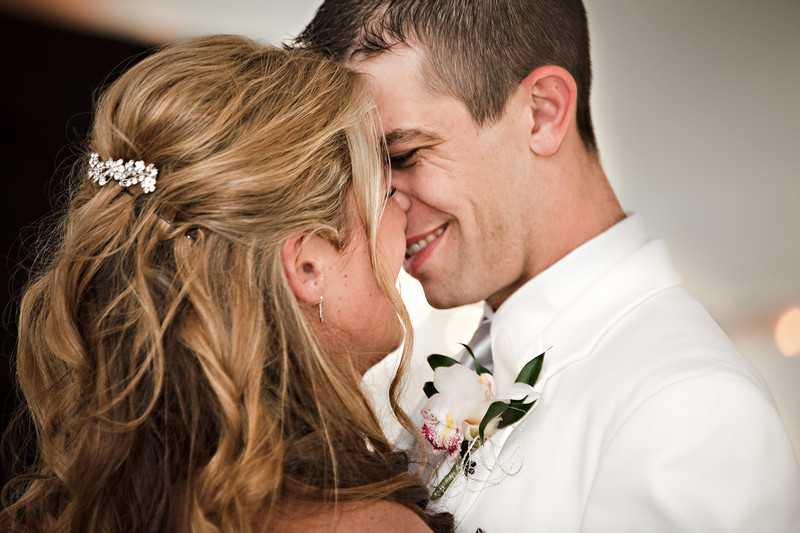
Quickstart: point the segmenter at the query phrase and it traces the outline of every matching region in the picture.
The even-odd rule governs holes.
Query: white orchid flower
[[[433,446],[435,450],[447,450],[451,456],[459,451],[462,440],[466,439],[471,440],[477,433],[477,428],[494,398],[494,378],[489,374],[479,374],[459,364],[453,366],[436,368],[434,372],[434,386],[438,392],[430,397],[420,412],[425,421],[422,427],[422,433]]]
[[[495,343],[495,361],[501,364],[500,372],[495,376],[488,373],[477,373],[459,364],[435,367],[433,384],[437,392],[431,396],[421,410],[424,421],[422,428],[423,435],[433,446],[434,450],[446,450],[451,456],[458,452],[464,440],[471,441],[479,435],[479,427],[492,403],[500,401],[508,405],[512,400],[529,402],[536,399],[537,395],[530,384],[513,381],[513,375],[505,369],[511,368],[513,373],[513,353],[506,332],[502,330],[497,337],[503,339]],[[499,414],[487,424],[484,430],[484,439],[496,432],[500,423]]]

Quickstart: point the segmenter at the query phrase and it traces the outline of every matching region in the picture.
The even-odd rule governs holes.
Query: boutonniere
[[[452,457],[459,453],[461,457],[431,493],[431,500],[439,499],[461,471],[466,477],[473,473],[475,465],[470,456],[498,430],[517,422],[525,416],[538,399],[538,395],[533,388],[541,370],[545,353],[540,354],[525,364],[512,383],[503,383],[501,377],[496,378],[492,372],[478,362],[469,346],[462,344],[475,362],[475,371],[467,368],[451,357],[435,354],[428,356],[428,362],[434,372],[434,380],[425,383],[424,390],[428,400],[421,410],[424,422],[420,431],[438,453],[445,451]],[[504,338],[497,348],[508,348],[508,340]]]

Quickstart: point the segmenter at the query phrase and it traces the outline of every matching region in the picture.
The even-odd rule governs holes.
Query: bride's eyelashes
[[[401,168],[405,168],[413,165],[418,149],[414,149],[401,153],[390,156],[391,165],[393,169]]]
[[[386,198],[387,200],[393,196],[397,190],[396,187],[391,187],[389,191],[386,194]]]

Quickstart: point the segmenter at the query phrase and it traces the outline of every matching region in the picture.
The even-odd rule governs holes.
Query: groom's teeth
[[[445,228],[441,227],[434,232],[430,234],[426,237],[413,244],[407,248],[406,253],[409,256],[413,256],[432,242],[437,238],[443,234]]]

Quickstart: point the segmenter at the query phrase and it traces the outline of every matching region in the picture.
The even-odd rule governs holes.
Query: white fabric
[[[519,425],[496,433],[480,457],[477,476],[454,484],[438,505],[454,513],[459,531],[475,532],[478,527],[489,533],[529,531],[551,532],[800,532],[800,471],[791,445],[765,382],[701,307],[681,287],[664,242],[648,240],[639,218],[634,215],[587,243],[523,286],[496,311],[491,323],[492,342],[503,329],[511,338],[517,367],[493,371],[515,373],[530,359],[547,349],[543,370],[536,388],[542,399]]]

